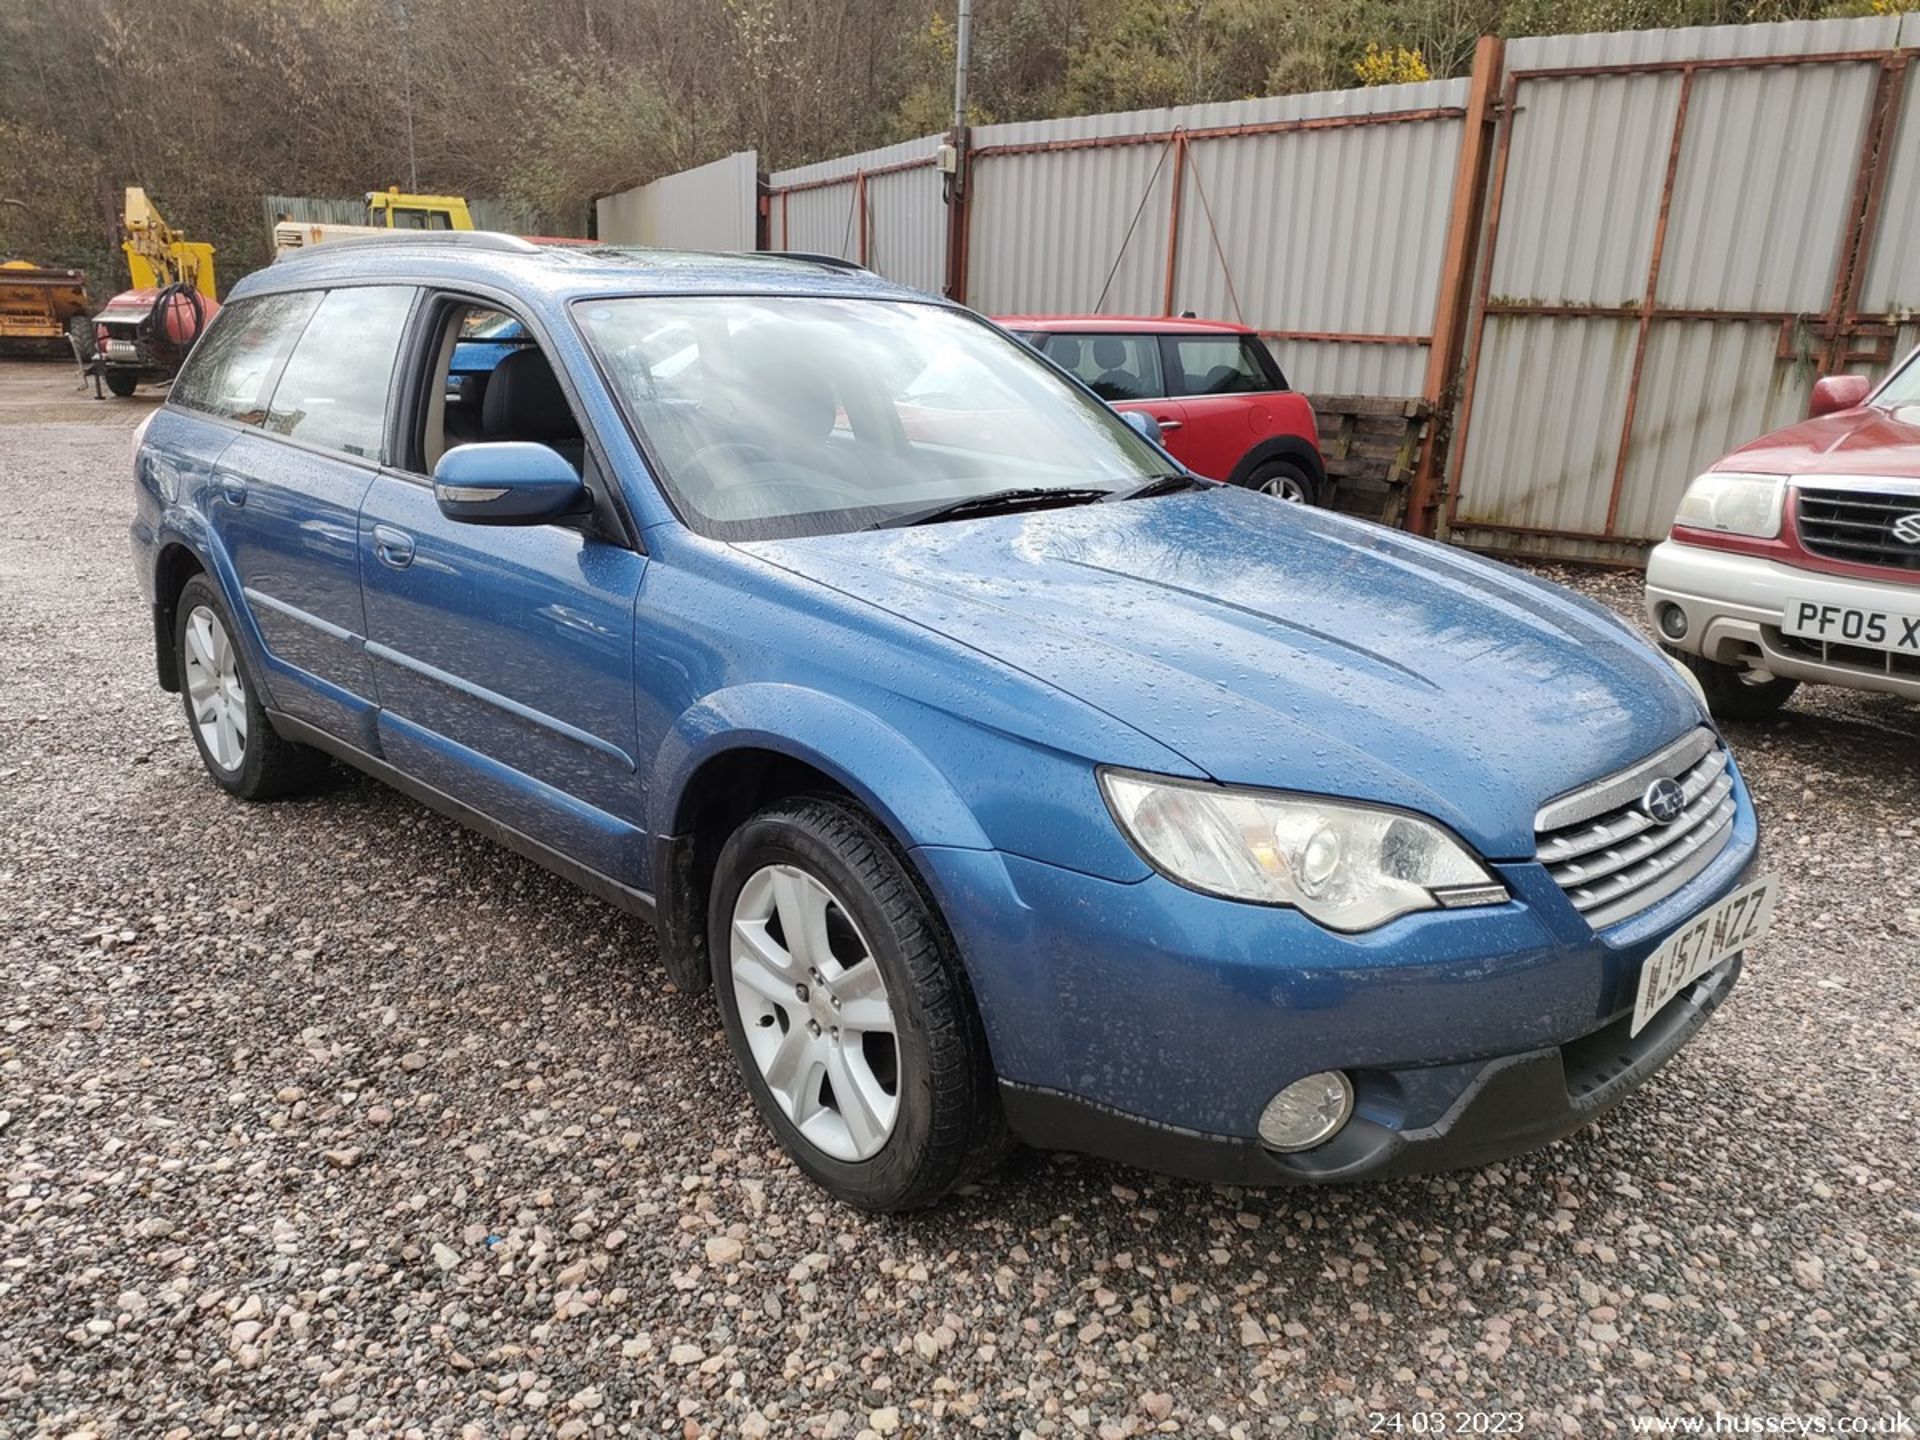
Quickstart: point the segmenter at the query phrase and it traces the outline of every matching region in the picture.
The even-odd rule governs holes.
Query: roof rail
[[[421,231],[395,230],[373,235],[358,235],[276,252],[274,263],[316,253],[331,254],[349,249],[426,245],[519,254],[540,253],[541,247],[522,237],[501,232],[475,230]]]
[[[801,251],[782,250],[759,252],[739,252],[746,255],[775,259],[786,259],[814,263],[838,269],[861,273],[873,273],[868,266],[843,257],[821,253]]]

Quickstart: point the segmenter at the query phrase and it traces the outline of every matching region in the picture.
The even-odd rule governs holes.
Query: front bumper
[[[1042,1149],[1073,1150],[1193,1180],[1260,1186],[1324,1183],[1420,1174],[1480,1166],[1563,1138],[1609,1111],[1669,1060],[1695,1033],[1731,990],[1743,962],[1737,955],[1710,972],[1665,1007],[1638,1036],[1629,1036],[1631,1012],[1570,1043],[1492,1059],[1471,1067],[1471,1077],[1450,1108],[1430,1125],[1402,1129],[1361,1111],[1329,1142],[1305,1153],[1277,1154],[1254,1139],[1215,1135],[1161,1125],[1046,1089],[1002,1081],[1000,1094],[1012,1129],[1027,1143]]]
[[[1702,980],[1632,1039],[1625,1035],[1643,960],[1677,928],[1740,883],[1758,853],[1757,821],[1736,770],[1734,828],[1728,844],[1697,877],[1645,910],[1596,934],[1536,862],[1496,865],[1514,899],[1501,906],[1406,916],[1363,936],[1334,935],[1292,911],[1246,905],[1193,893],[1157,876],[1126,885],[995,852],[923,848],[916,852],[967,963],[1014,1133],[1035,1145],[1111,1156],[1167,1173],[1248,1183],[1331,1180],[1479,1163],[1563,1136],[1612,1105],[1679,1049],[1731,986],[1738,963]],[[1257,1142],[1258,1115],[1273,1095],[1303,1074],[1341,1069],[1354,1083],[1357,1116],[1334,1141],[1307,1153],[1275,1157]]]
[[[1644,604],[1649,618],[1658,630],[1661,609],[1668,604],[1680,606],[1688,618],[1687,634],[1680,640],[1662,639],[1676,648],[1722,664],[1761,666],[1778,677],[1871,690],[1920,701],[1920,662],[1879,651],[1847,646],[1824,647],[1785,636],[1780,628],[1788,598],[1859,608],[1913,613],[1920,603],[1912,588],[1800,569],[1763,557],[1707,549],[1668,540],[1649,554]]]

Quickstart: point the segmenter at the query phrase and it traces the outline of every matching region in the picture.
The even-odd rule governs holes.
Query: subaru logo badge
[[[1899,517],[1893,523],[1891,529],[1893,537],[1907,545],[1920,545],[1920,512]]]
[[[1687,803],[1683,787],[1675,780],[1663,777],[1651,783],[1640,801],[1641,810],[1658,825],[1671,824],[1680,817]]]

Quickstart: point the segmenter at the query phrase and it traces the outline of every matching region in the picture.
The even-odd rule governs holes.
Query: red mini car
[[[1122,411],[1140,410],[1158,421],[1167,450],[1196,473],[1298,502],[1323,503],[1329,495],[1313,409],[1305,397],[1293,391],[1257,332],[1243,325],[1186,318],[1025,315],[998,318],[998,323],[1021,337]]]

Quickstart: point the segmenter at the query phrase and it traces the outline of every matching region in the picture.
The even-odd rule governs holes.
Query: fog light
[[[1353,1110],[1353,1091],[1349,1081],[1341,1072],[1319,1072],[1295,1081],[1273,1097],[1261,1114],[1258,1129],[1263,1144],[1278,1152],[1287,1153],[1313,1148],[1332,1137],[1346,1124]]]
[[[1662,606],[1659,613],[1659,627],[1663,635],[1672,640],[1683,639],[1688,630],[1688,619],[1683,609],[1676,604],[1668,603]]]

